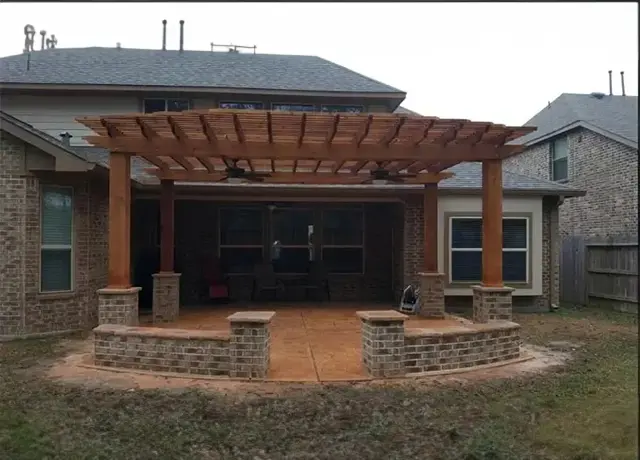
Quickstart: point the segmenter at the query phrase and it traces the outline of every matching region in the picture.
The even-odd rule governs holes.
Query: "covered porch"
[[[419,272],[414,273],[420,287],[418,318],[433,322],[417,334],[405,329],[406,316],[387,310],[382,312],[369,306],[366,312],[357,312],[361,319],[348,320],[350,333],[358,340],[352,322],[362,323],[362,361],[369,374],[379,376],[398,375],[408,369],[419,372],[443,367],[432,358],[404,362],[412,349],[436,339],[431,331],[446,326],[444,278],[438,259],[438,182],[453,175],[444,170],[462,161],[482,162],[482,283],[473,287],[473,319],[475,323],[502,322],[495,328],[457,330],[452,333],[480,337],[491,342],[489,356],[480,360],[490,362],[512,356],[510,350],[494,350],[505,331],[507,345],[517,344],[517,325],[511,324],[511,288],[504,285],[502,275],[502,159],[521,151],[521,147],[505,144],[533,130],[527,127],[510,127],[488,123],[391,114],[336,114],[275,112],[255,110],[212,110],[96,117],[78,119],[98,135],[86,137],[91,144],[110,150],[109,191],[109,285],[99,291],[99,325],[122,325],[136,329],[105,328],[104,333],[128,336],[139,329],[139,287],[132,284],[131,237],[131,159],[137,155],[155,167],[146,169],[160,184],[159,272],[153,274],[151,323],[188,340],[209,340],[220,354],[216,366],[227,370],[226,357],[231,352],[231,376],[254,376],[253,364],[259,362],[257,376],[266,377],[269,366],[271,336],[269,323],[281,313],[286,324],[286,308],[280,312],[232,309],[230,337],[201,331],[193,337],[183,329],[166,328],[166,323],[182,328],[208,321],[192,314],[182,315],[180,296],[181,273],[176,269],[176,186],[191,184],[258,182],[267,186],[294,187],[298,184],[353,188],[369,184],[423,184],[423,249]],[[226,267],[242,262],[245,271],[253,264],[264,263],[276,271],[284,248],[302,254],[299,272],[349,261],[345,254],[330,254],[337,249],[353,250],[358,241],[328,243],[329,251],[319,242],[326,232],[321,219],[318,233],[313,225],[292,226],[278,236],[278,226],[271,226],[254,249],[254,258],[231,254],[227,255]],[[294,315],[296,322],[324,324],[321,315],[315,317],[311,306],[308,315]],[[228,233],[224,238],[242,238],[248,235],[242,226]],[[329,330],[339,330],[342,323],[331,319],[322,330],[323,337]],[[253,338],[249,348],[260,356],[245,356],[244,345],[248,335]],[[279,212],[288,206],[270,205],[269,213]],[[473,365],[457,357],[454,366]],[[157,340],[156,332],[146,331],[142,334]],[[389,331],[398,342],[386,342]],[[400,361],[391,363],[385,356],[391,355]],[[201,222],[193,225],[206,225],[206,215]],[[219,255],[224,244],[220,238]]]

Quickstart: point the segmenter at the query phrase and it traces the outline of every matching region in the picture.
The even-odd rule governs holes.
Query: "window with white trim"
[[[41,233],[40,256],[40,292],[67,292],[73,290],[73,191],[71,187],[49,186],[43,186],[41,190]]]
[[[219,235],[220,241],[219,250],[221,267],[224,273],[237,274],[250,274],[254,272],[254,266],[263,263],[263,209],[230,207],[219,209]]]
[[[450,217],[449,228],[450,255],[449,260],[449,282],[454,283],[479,283],[482,279],[482,219],[477,217],[460,217]],[[525,217],[503,217],[503,248],[502,252],[503,268],[503,281],[513,283],[529,283],[529,267],[529,231],[529,219]]]
[[[190,110],[190,102],[188,99],[172,98],[150,98],[143,100],[143,109],[144,113],[165,112],[180,112]]]
[[[553,181],[563,181],[568,179],[568,141],[567,137],[562,137],[555,140],[551,143],[551,148],[550,155],[551,161],[550,165],[551,171],[551,177]]]
[[[322,211],[322,246],[321,250],[323,265],[329,273],[340,274],[364,274],[364,214],[362,208],[343,209],[326,209]]]

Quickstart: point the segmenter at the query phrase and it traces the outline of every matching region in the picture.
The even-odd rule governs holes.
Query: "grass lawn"
[[[104,388],[88,388],[52,382],[43,377],[42,370],[49,360],[62,354],[57,339],[29,340],[0,344],[0,459],[22,460],[129,459],[350,459],[441,459],[446,460],[505,459],[620,460],[637,458],[638,424],[637,319],[632,316],[591,311],[568,310],[542,315],[523,315],[514,319],[523,325],[526,342],[543,345],[555,340],[581,343],[569,365],[535,376],[452,385],[427,386],[414,383],[400,386],[356,388],[349,386],[315,387],[274,397],[244,397],[192,390],[145,390],[127,391]]]

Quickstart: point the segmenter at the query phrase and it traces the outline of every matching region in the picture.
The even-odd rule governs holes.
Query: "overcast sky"
[[[186,3],[130,4],[0,3],[0,56],[20,54],[24,45],[23,27],[27,24],[56,35],[59,47],[115,46],[118,41],[126,48],[161,48],[162,19],[168,19],[168,48],[178,49],[179,19],[185,19],[185,49],[210,50],[210,42],[258,46],[258,53],[317,55],[407,92],[404,106],[425,115],[521,125],[563,92],[586,93],[597,91],[608,93],[608,70],[614,70],[614,94],[621,94],[619,71],[624,70],[627,94],[638,95],[638,5],[634,3],[546,3],[535,4],[413,3],[260,4]],[[36,33],[36,50],[41,46]]]

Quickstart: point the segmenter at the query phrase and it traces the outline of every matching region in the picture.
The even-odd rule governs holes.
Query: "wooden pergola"
[[[261,176],[261,182],[280,184],[359,184],[371,182],[373,171],[383,169],[388,177],[403,173],[402,184],[425,184],[424,205],[425,245],[424,272],[438,272],[437,253],[437,183],[453,174],[443,171],[460,162],[476,161],[483,163],[483,286],[502,287],[502,160],[521,151],[521,147],[505,144],[534,130],[530,127],[512,127],[486,122],[380,113],[370,114],[337,114],[215,109],[174,113],[134,114],[79,118],[78,121],[97,134],[85,137],[90,144],[110,150],[109,197],[109,288],[127,288],[131,287],[130,266],[130,225],[131,193],[130,160],[132,156],[142,157],[152,165],[147,171],[161,180],[161,272],[173,272],[174,218],[174,181],[218,182],[227,180],[230,165]]]

